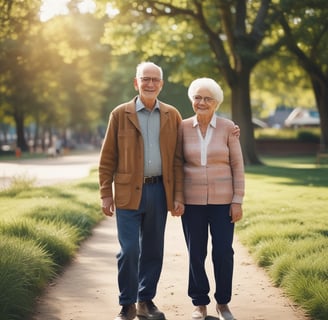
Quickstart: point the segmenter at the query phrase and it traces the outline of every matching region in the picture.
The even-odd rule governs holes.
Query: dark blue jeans
[[[207,255],[208,239],[208,231],[210,231],[212,242],[212,260],[216,285],[214,297],[217,303],[224,304],[230,302],[232,290],[233,262],[233,258],[234,252],[232,247],[234,230],[234,224],[230,222],[231,218],[229,215],[230,205],[186,205],[184,214],[182,218],[183,229],[189,254],[189,277],[188,294],[191,298],[194,305],[206,305],[210,303],[209,293],[210,287],[205,268],[205,260]]]
[[[143,186],[142,199],[138,210],[125,210],[117,209],[116,213],[118,236],[120,247],[120,253],[117,255],[118,267],[119,301],[120,305],[127,304],[131,304],[137,301],[145,301],[153,299],[156,294],[157,286],[162,269],[164,245],[164,235],[167,216],[167,207],[163,183],[156,183],[154,184],[146,184]]]

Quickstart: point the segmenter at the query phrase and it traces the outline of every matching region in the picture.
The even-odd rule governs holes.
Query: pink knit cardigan
[[[201,149],[200,138],[198,134],[197,127],[193,126],[194,117],[183,120],[180,128],[177,154],[184,168],[184,176],[181,180],[181,187],[183,184],[183,194],[185,204],[205,205],[208,204],[219,204],[242,203],[243,201],[245,184],[244,179],[244,169],[243,158],[239,140],[233,133],[234,127],[234,123],[230,120],[218,117],[216,117],[216,128],[213,127],[213,133],[207,149],[207,165],[201,165]],[[177,181],[178,186],[180,181]]]

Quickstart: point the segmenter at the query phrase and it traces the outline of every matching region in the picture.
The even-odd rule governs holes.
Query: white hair
[[[223,101],[224,99],[224,95],[222,89],[218,83],[214,80],[213,79],[204,77],[205,78],[200,78],[193,80],[189,86],[188,91],[188,96],[190,100],[191,101],[192,101],[196,91],[199,89],[206,89],[210,91],[212,95],[212,96],[217,102],[217,109]]]
[[[152,66],[158,69],[159,70],[161,79],[163,79],[163,72],[162,68],[154,63],[149,61],[144,61],[146,62],[141,62],[141,63],[137,65],[136,70],[136,78],[140,78],[142,75],[143,69],[148,66]]]

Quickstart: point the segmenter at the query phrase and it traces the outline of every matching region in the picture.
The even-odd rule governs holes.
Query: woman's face
[[[197,116],[212,118],[214,112],[215,112],[217,105],[217,101],[214,99],[212,94],[208,89],[204,88],[200,88],[195,91],[195,92],[192,98],[192,106],[194,111]]]

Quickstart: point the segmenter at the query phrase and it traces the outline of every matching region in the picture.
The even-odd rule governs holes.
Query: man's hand
[[[115,209],[114,202],[112,197],[101,198],[101,205],[102,211],[105,215],[109,216],[113,216]]]

